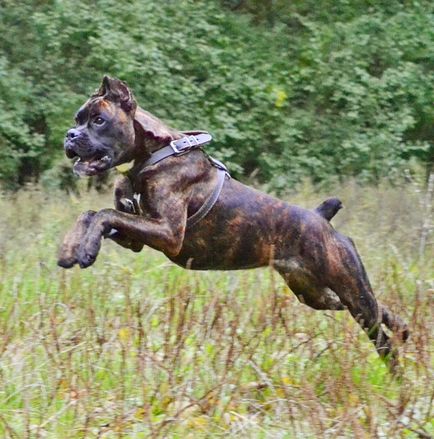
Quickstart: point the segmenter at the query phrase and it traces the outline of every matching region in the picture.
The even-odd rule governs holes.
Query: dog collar
[[[185,154],[194,149],[199,148],[211,142],[212,136],[206,132],[199,132],[195,131],[191,132],[183,132],[187,135],[177,140],[171,141],[170,144],[152,153],[150,158],[142,164],[143,167],[150,166],[155,164],[170,156],[177,156]],[[118,172],[124,174],[131,170],[135,166],[135,161],[133,160],[127,163],[123,163],[115,167]],[[221,166],[225,166],[219,162]]]
[[[142,164],[142,168],[153,165],[171,156],[179,156],[187,153],[194,149],[197,149],[211,142],[212,136],[207,132],[187,131],[182,133],[187,135],[180,139],[171,141],[170,144],[158,150],[151,154],[151,157]],[[205,153],[208,159],[214,167],[225,172],[229,178],[230,176],[227,167],[221,162]]]
[[[171,141],[170,144],[154,152],[148,160],[142,164],[143,168],[153,165],[171,156],[179,156],[187,153],[192,150],[197,149],[211,142],[212,136],[206,132],[183,132],[187,135],[177,140]],[[226,178],[230,178],[230,174],[226,166],[222,163],[206,154],[208,159],[213,167],[217,168],[218,174],[217,179],[217,183],[212,192],[199,209],[194,214],[187,218],[186,228],[189,229],[195,225],[205,217],[211,210],[217,201],[219,197]]]
[[[171,141],[170,144],[154,152],[151,156],[142,166],[150,166],[155,164],[170,156],[179,156],[185,154],[194,149],[199,148],[211,142],[212,137],[209,133],[205,132],[197,134],[189,134],[189,132],[185,132],[188,134],[180,139]]]

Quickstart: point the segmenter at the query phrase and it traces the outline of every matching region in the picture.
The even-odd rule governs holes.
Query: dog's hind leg
[[[374,295],[365,270],[353,243],[349,238],[336,233],[335,243],[328,253],[328,262],[329,270],[327,282],[329,287],[336,293],[342,303],[364,330],[375,346],[380,357],[386,360],[393,373],[398,363],[398,353],[391,340],[380,325],[384,322],[391,330],[397,330],[398,322],[402,335],[402,339],[408,338],[408,330],[405,324],[390,313],[388,309],[378,303]]]
[[[389,329],[399,337],[397,338],[403,342],[407,340],[410,334],[408,326],[398,315],[394,314],[383,304],[379,303],[380,311],[381,311],[382,323]]]
[[[337,294],[342,302],[350,312],[353,317],[359,324],[366,333],[375,346],[380,357],[385,360],[391,371],[395,372],[398,362],[398,353],[394,348],[390,339],[381,326],[381,311],[373,293],[364,287],[347,280],[341,279],[338,283],[334,285],[333,289]]]
[[[318,286],[312,277],[302,273],[286,272],[280,271],[280,273],[289,287],[300,302],[316,310],[330,310],[337,311],[346,309],[337,295],[330,288]],[[381,322],[389,329],[396,334],[401,341],[405,342],[409,336],[409,330],[407,325],[400,317],[393,313],[384,305],[377,301],[381,318]]]
[[[279,273],[283,278],[288,286],[298,299],[302,303],[316,310],[344,310],[345,308],[337,295],[333,291],[326,287],[321,287],[318,281],[312,273],[303,266],[301,262],[293,260],[287,261],[275,261],[274,266]]]

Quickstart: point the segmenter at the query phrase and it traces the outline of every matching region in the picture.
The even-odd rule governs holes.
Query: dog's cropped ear
[[[156,141],[160,143],[168,143],[172,140],[176,138],[180,137],[176,131],[171,129],[155,116],[139,107],[135,113],[134,122],[134,126],[136,131],[136,135],[143,137],[145,143],[147,139]]]
[[[132,112],[136,109],[137,105],[132,93],[128,87],[125,82],[115,78],[111,78],[105,75],[103,78],[101,85],[95,96],[100,96],[115,103],[119,103],[121,107],[124,111],[128,113]]]

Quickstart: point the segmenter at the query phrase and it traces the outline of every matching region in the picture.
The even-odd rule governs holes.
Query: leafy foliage
[[[267,8],[259,7],[259,1],[226,2],[185,0],[173,2],[111,0],[89,1],[24,0],[20,2],[5,0],[0,7],[0,106],[0,179],[12,186],[23,183],[28,176],[37,177],[61,158],[64,132],[70,125],[74,112],[97,86],[104,73],[125,79],[134,90],[140,104],[180,129],[202,128],[210,130],[217,141],[209,148],[217,157],[227,162],[237,176],[256,174],[277,189],[287,188],[307,176],[318,182],[354,176],[363,181],[376,181],[385,176],[394,178],[414,162],[429,163],[434,155],[432,126],[434,89],[433,64],[434,21],[430,2],[402,2],[335,1],[262,2]]]

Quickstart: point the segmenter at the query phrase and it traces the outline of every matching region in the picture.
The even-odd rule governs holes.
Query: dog
[[[335,198],[328,199],[313,211],[289,204],[245,185],[230,177],[223,164],[209,157],[202,148],[212,137],[205,132],[182,132],[171,128],[156,117],[139,107],[131,91],[123,81],[105,76],[99,89],[78,111],[75,119],[76,125],[67,132],[64,144],[66,156],[74,160],[74,172],[81,176],[99,175],[113,168],[129,164],[131,168],[115,181],[115,208],[84,212],[65,238],[59,252],[58,265],[67,269],[77,264],[83,269],[94,263],[103,238],[109,238],[124,247],[139,252],[146,245],[162,252],[173,262],[185,268],[199,270],[232,270],[271,266],[279,273],[301,302],[316,310],[348,310],[374,344],[380,357],[395,371],[398,363],[397,343],[407,341],[409,331],[405,322],[376,300],[360,257],[352,240],[336,231],[329,222],[341,207],[341,202]],[[382,324],[394,332],[395,337],[388,337]]]

